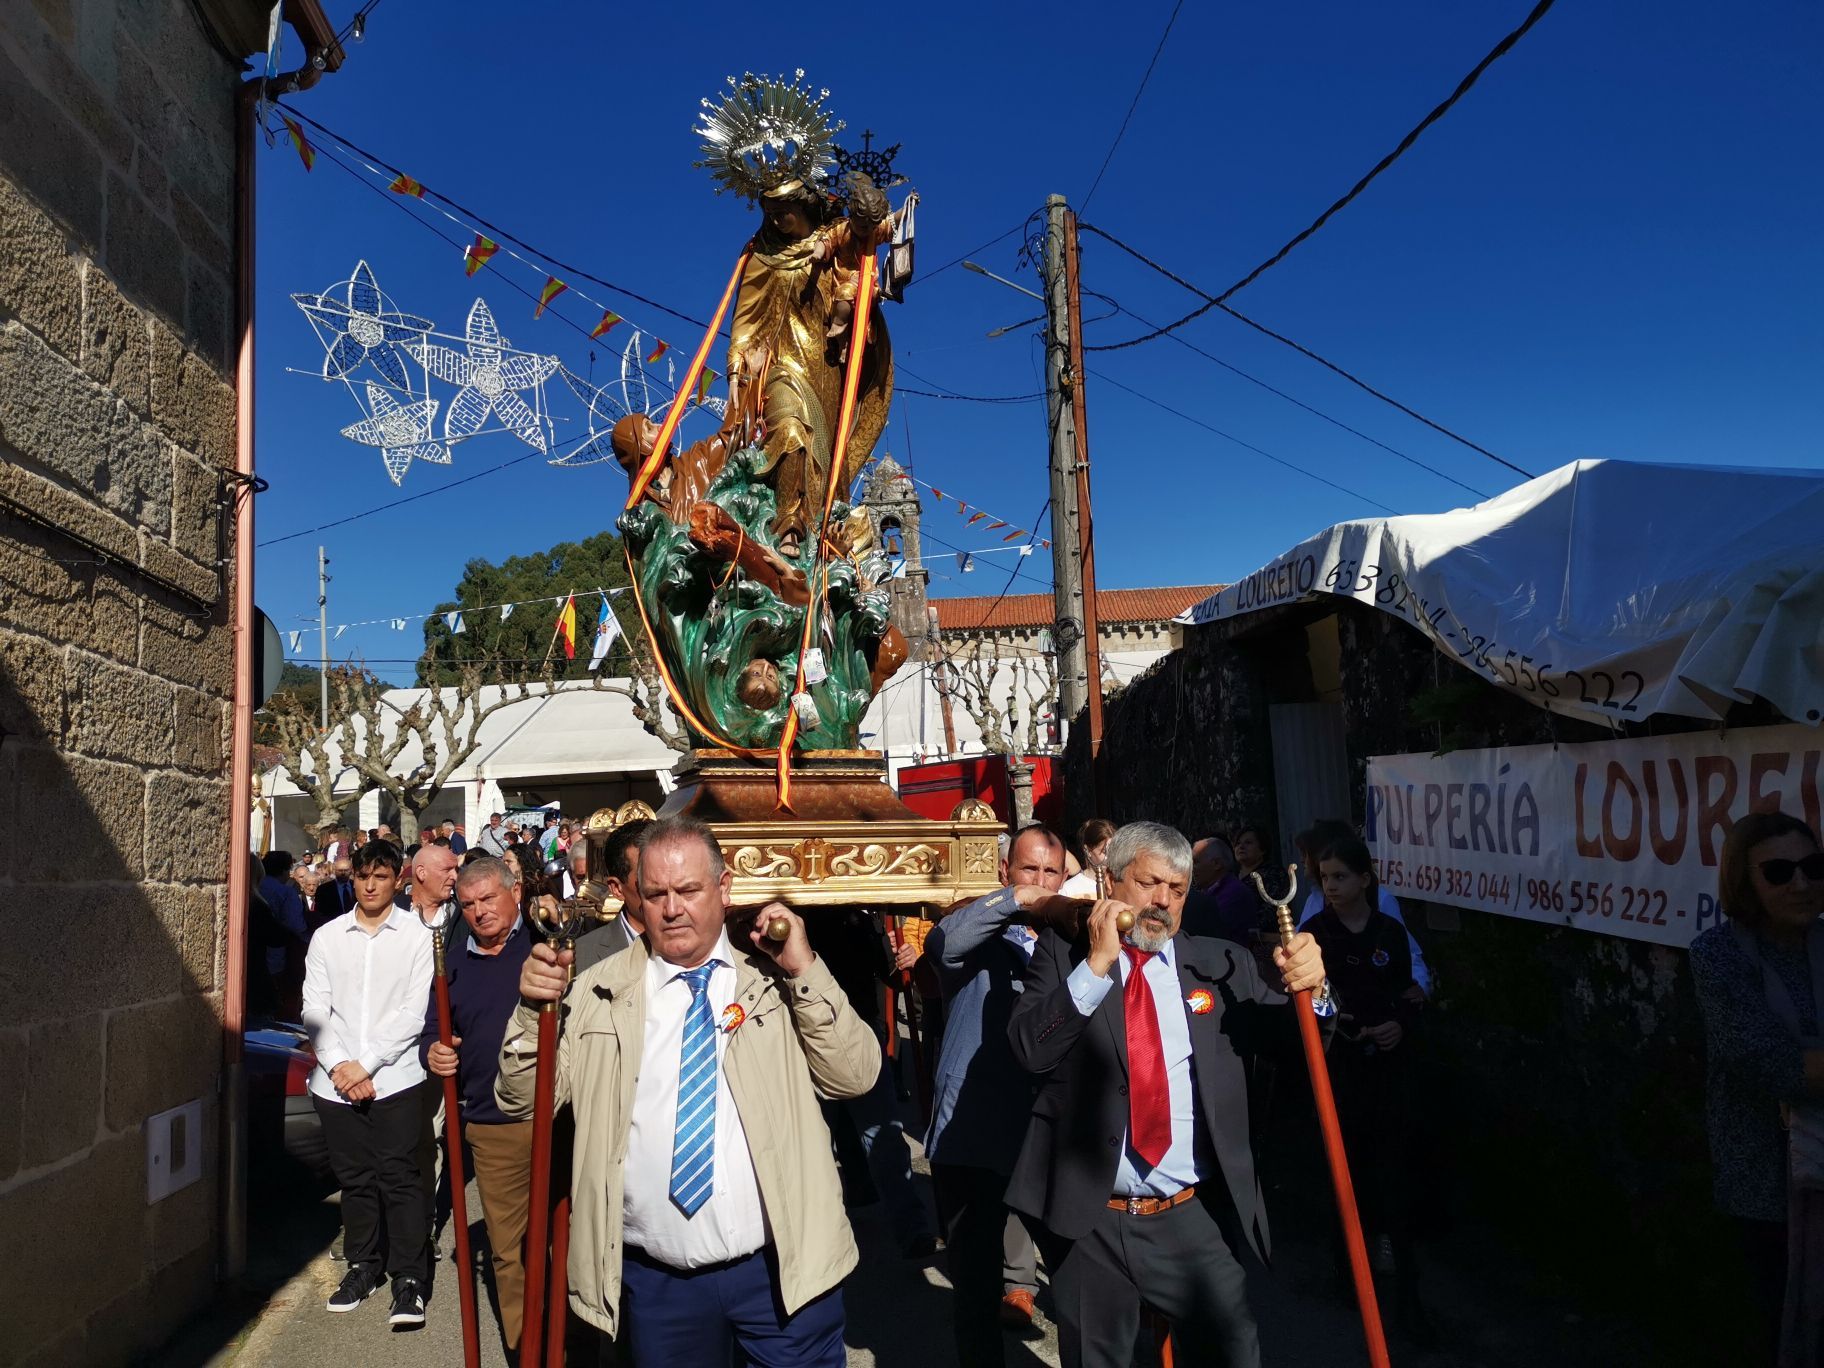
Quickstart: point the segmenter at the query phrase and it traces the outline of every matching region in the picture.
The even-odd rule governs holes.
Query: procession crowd
[[[450,822],[407,849],[387,830],[329,834],[316,860],[268,856],[253,917],[258,1001],[304,1022],[317,1053],[309,1084],[341,1190],[346,1274],[327,1308],[351,1312],[389,1283],[394,1328],[425,1321],[444,1148],[457,1135],[480,1193],[499,1333],[512,1361],[522,1336],[529,1226],[539,1009],[561,1003],[553,1089],[561,1126],[554,1185],[571,1200],[566,1287],[573,1330],[598,1341],[603,1363],[844,1364],[842,1284],[859,1261],[845,1208],[872,1195],[882,1202],[905,1258],[946,1257],[958,1363],[999,1367],[1006,1335],[1031,1331],[1043,1268],[1064,1365],[1127,1365],[1169,1334],[1174,1363],[1259,1364],[1244,1266],[1271,1253],[1256,1157],[1266,1116],[1295,1103],[1304,1069],[1288,993],[1311,993],[1374,1271],[1408,1340],[1431,1344],[1416,1247],[1434,1168],[1417,1163],[1426,1008],[1436,986],[1420,946],[1349,824],[1323,821],[1296,837],[1301,895],[1295,908],[1257,827],[1195,840],[1156,822],[1086,822],[1072,843],[1036,824],[1003,839],[999,890],[934,920],[732,907],[729,875],[710,829],[682,816],[590,832],[552,816],[533,832],[493,819],[472,843]],[[1721,858],[1730,921],[1692,947],[1710,1041],[1710,1117],[1720,1208],[1739,1220],[1786,1363],[1814,1364],[1824,1218],[1796,1177],[1802,1124],[1824,1088],[1824,1052],[1815,1048],[1824,854],[1804,823],[1761,813],[1736,824]],[[541,929],[586,883],[618,912],[561,949]],[[937,1210],[914,1184],[901,1104],[917,1088]],[[430,928],[446,916],[450,1039],[440,1041]],[[1276,1175],[1281,1191],[1329,1185],[1316,1167]],[[1341,1223],[1332,1232],[1340,1293],[1349,1288]],[[456,1079],[457,1116],[443,1116],[443,1078]],[[908,1069],[900,1008],[917,1057]]]

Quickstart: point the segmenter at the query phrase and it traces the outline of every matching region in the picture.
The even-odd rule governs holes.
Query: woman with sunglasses
[[[1737,1220],[1762,1316],[1764,1344],[1780,1343],[1777,1360],[1762,1354],[1742,1361],[1811,1367],[1819,1363],[1820,1312],[1824,1312],[1824,1191],[1812,1184],[1824,1178],[1811,1161],[1824,1135],[1824,859],[1818,836],[1805,822],[1780,812],[1756,812],[1733,825],[1720,857],[1719,896],[1728,920],[1699,934],[1690,946],[1690,963],[1705,1024],[1707,1051],[1706,1108],[1717,1207]]]

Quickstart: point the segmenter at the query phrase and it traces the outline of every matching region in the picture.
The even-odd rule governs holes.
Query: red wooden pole
[[[1371,1271],[1325,1057],[1310,990],[1302,990],[1292,995],[1312,1087],[1313,1095],[1332,1178],[1367,1347],[1371,1368],[1389,1368],[1390,1362]],[[1285,901],[1273,897],[1282,946],[1288,945],[1295,933],[1290,904],[1297,890],[1297,866],[1291,866]],[[1250,876],[1264,897],[1269,897],[1258,872]]]
[[[552,1214],[549,1290],[549,1317],[546,1329],[545,1368],[564,1368],[567,1324],[567,1262],[571,1208],[571,1198],[567,1195],[559,1200]]]
[[[545,1322],[553,1121],[555,1089],[555,1060],[558,1023],[556,1002],[547,1002],[540,1011],[537,1031],[529,1209],[525,1253],[526,1283],[519,1362],[527,1368],[538,1368],[542,1363]]]
[[[447,1167],[451,1188],[455,1252],[465,1368],[480,1368],[478,1316],[466,1203],[466,1176],[462,1155],[460,1111],[457,1078],[453,1074],[443,1078]],[[448,982],[445,970],[443,934],[437,933],[435,988],[440,1044],[450,1048],[453,1038]]]

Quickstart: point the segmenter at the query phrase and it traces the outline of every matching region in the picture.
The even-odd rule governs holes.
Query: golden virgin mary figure
[[[719,180],[718,193],[730,189],[759,205],[763,213],[735,304],[727,361],[731,412],[744,408],[757,388],[766,460],[762,470],[778,501],[771,534],[782,553],[795,556],[819,514],[833,462],[840,461],[839,482],[845,489],[865,463],[886,424],[894,375],[890,342],[878,302],[871,305],[855,421],[844,452],[833,451],[852,334],[857,278],[862,260],[889,240],[895,221],[883,192],[863,173],[848,175],[846,204],[826,188],[832,134],[843,128],[820,108],[827,91],[815,96],[797,85],[749,74],[737,81],[719,106],[708,101],[700,128],[706,165]]]

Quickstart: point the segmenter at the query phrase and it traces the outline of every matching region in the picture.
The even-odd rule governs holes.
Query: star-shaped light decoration
[[[326,379],[344,379],[367,360],[389,382],[409,395],[412,385],[394,347],[420,339],[434,327],[429,319],[393,310],[379,288],[370,266],[362,259],[349,280],[320,294],[294,293],[292,299],[317,328],[328,349],[322,371]]]
[[[614,455],[610,441],[614,424],[628,412],[626,406],[614,398],[606,388],[596,386],[571,372],[567,366],[559,366],[559,372],[567,386],[587,408],[588,440],[573,450],[552,458],[550,464],[561,466],[582,466],[611,459]]]
[[[430,425],[438,403],[432,398],[401,403],[384,387],[370,381],[365,387],[372,416],[342,429],[342,435],[354,441],[380,448],[386,470],[393,483],[398,486],[413,460],[420,460],[449,465],[451,457],[444,445],[434,440]]]
[[[462,387],[446,411],[444,438],[452,443],[477,434],[492,412],[525,443],[545,453],[550,445],[541,420],[517,393],[538,387],[559,367],[558,357],[511,351],[485,301],[478,298],[470,310],[465,331],[466,354],[429,342],[406,343],[406,349],[431,375]]]

